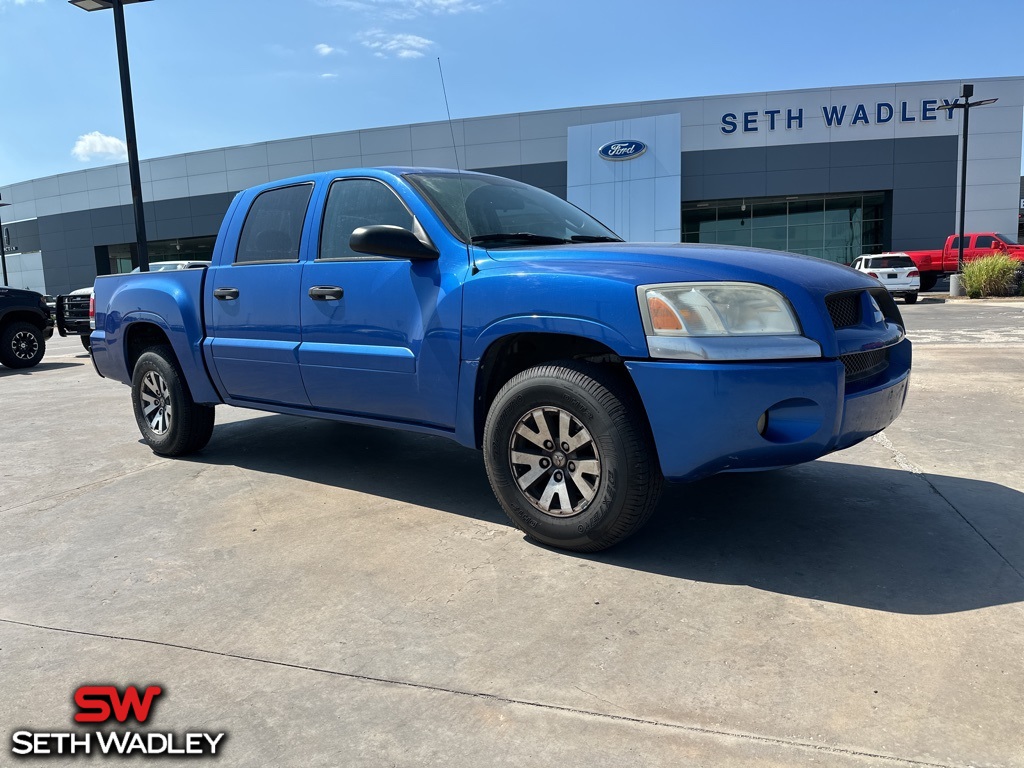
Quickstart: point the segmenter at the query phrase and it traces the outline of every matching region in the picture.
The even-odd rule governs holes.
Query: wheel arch
[[[33,325],[41,331],[45,331],[47,324],[46,320],[40,312],[21,308],[14,308],[0,314],[0,329],[5,328],[10,324],[16,322],[27,322]]]
[[[519,373],[537,366],[566,360],[583,361],[599,367],[615,376],[634,395],[642,410],[642,402],[625,364],[625,356],[603,342],[591,337],[565,333],[533,330],[515,332],[493,339],[484,351],[475,367],[476,374],[472,384],[471,433],[472,444],[478,448],[482,447],[484,426],[489,408],[502,387]]]
[[[154,346],[167,346],[172,352],[184,382],[195,402],[200,403],[214,404],[222,402],[211,384],[204,364],[191,347],[182,344],[181,335],[173,332],[159,316],[147,314],[138,314],[125,318],[121,348],[127,380],[131,381],[135,365],[140,355],[147,349]]]

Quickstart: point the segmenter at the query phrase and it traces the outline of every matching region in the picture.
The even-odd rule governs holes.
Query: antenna
[[[461,182],[461,168],[459,162],[457,150],[457,145],[454,132],[454,128],[447,96],[443,72],[440,57],[437,58],[441,83],[452,140],[455,157],[456,168],[460,175]]]
[[[451,116],[440,57],[437,58],[441,83],[452,141],[457,173],[459,180],[461,197],[463,201],[467,240],[466,245],[467,258],[471,265],[473,274],[476,274],[479,270],[473,257],[471,248],[472,236],[472,227],[469,217],[463,178],[459,161],[453,122]]]

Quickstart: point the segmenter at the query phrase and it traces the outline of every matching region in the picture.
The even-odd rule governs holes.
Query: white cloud
[[[74,157],[82,162],[87,162],[95,159],[123,161],[127,160],[127,147],[124,141],[117,137],[105,135],[98,131],[93,131],[78,138],[71,152]]]
[[[452,15],[472,11],[482,10],[482,4],[473,0],[320,0],[322,4],[340,7],[348,10],[371,14],[378,18],[409,19],[425,14],[444,15]]]
[[[319,43],[314,47],[314,51],[319,55],[325,57],[337,52],[338,50],[327,44],[323,43]]]
[[[339,77],[340,76],[336,73],[324,73],[319,76],[323,79],[334,79]]]
[[[362,34],[360,39],[363,45],[373,51],[375,56],[382,58],[387,58],[392,56],[407,59],[423,57],[427,49],[436,44],[431,40],[414,34],[392,34],[379,29],[373,29]]]
[[[45,0],[0,0],[0,9],[10,5],[21,6],[26,5],[30,3],[41,3]]]

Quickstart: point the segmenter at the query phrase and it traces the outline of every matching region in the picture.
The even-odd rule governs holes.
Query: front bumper
[[[626,363],[646,410],[665,478],[676,481],[693,480],[720,472],[768,469],[811,461],[830,452],[851,446],[887,427],[901,412],[908,388],[912,347],[906,338],[888,349],[888,366],[879,373],[855,379],[840,360],[722,363],[635,361]]]

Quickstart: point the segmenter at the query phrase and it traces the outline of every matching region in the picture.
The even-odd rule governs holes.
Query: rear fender
[[[190,331],[182,333],[182,324],[178,323],[173,329],[166,319],[152,312],[138,311],[126,315],[123,320],[123,335],[116,347],[121,352],[122,366],[126,373],[126,383],[130,384],[133,373],[128,364],[128,342],[132,327],[140,323],[145,323],[159,327],[167,337],[194,400],[198,403],[214,404],[222,401],[209,379],[202,353],[202,334]]]

